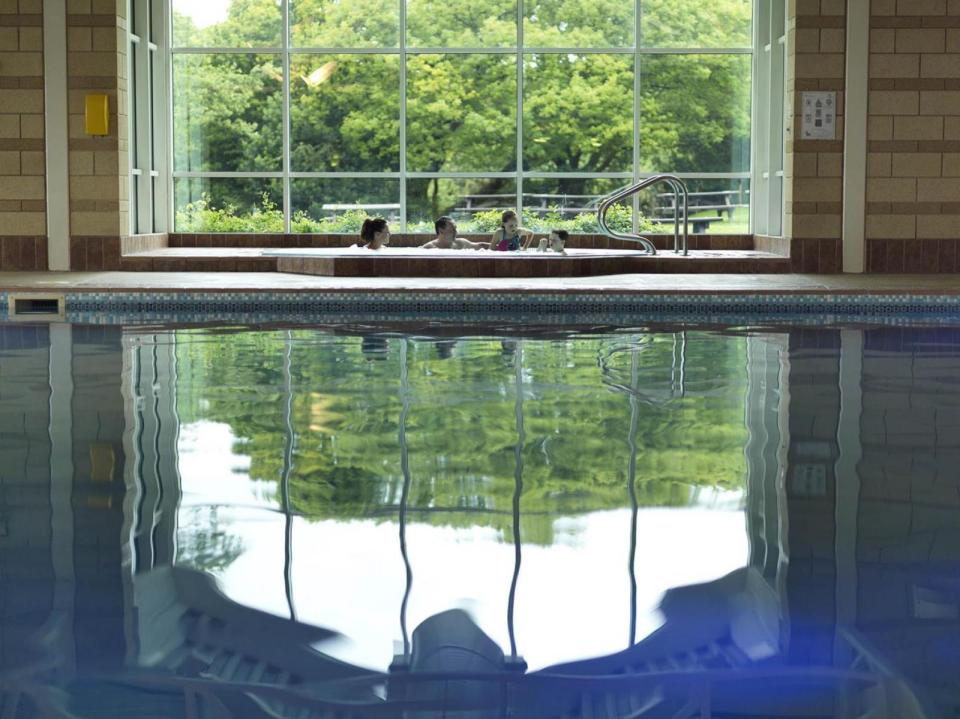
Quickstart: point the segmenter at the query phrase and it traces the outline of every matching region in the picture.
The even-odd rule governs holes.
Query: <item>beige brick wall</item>
[[[806,272],[839,272],[841,255],[840,234],[842,224],[843,126],[845,58],[845,2],[838,0],[792,0],[788,3],[787,54],[786,84],[788,132],[786,140],[785,176],[784,180],[785,208],[784,235],[789,238],[793,270]],[[800,140],[801,93],[805,91],[835,91],[837,95],[837,140]]]
[[[121,0],[67,0],[68,109],[71,253],[76,254],[75,246],[85,237],[118,237],[128,232],[128,139],[126,102],[127,76],[125,1]],[[108,136],[92,137],[84,133],[84,98],[91,93],[107,94],[110,111]]]
[[[43,14],[41,0],[0,0],[0,236],[41,237],[46,236],[46,213],[44,139]],[[10,269],[11,263],[0,257],[0,265]]]
[[[956,252],[952,245],[960,236],[960,175],[957,161],[960,151],[960,3],[953,0],[871,0],[867,157],[866,235],[869,271],[956,271],[955,261],[941,263],[942,242],[949,241],[952,247],[942,255],[952,260]]]

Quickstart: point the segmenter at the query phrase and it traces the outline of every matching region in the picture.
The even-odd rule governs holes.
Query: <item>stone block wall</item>
[[[833,273],[841,270],[841,250],[843,151],[843,117],[845,78],[845,55],[846,9],[844,0],[797,0],[788,4],[786,92],[787,96],[787,129],[784,177],[785,209],[784,233],[788,239],[793,271]],[[801,93],[805,91],[835,91],[837,95],[836,140],[801,140]]]
[[[866,232],[868,272],[957,272],[957,243],[960,238],[960,3],[956,0],[872,0],[870,24],[870,75],[868,133],[868,167]]]
[[[43,17],[42,0],[1,0],[0,5],[0,270],[24,270],[47,269],[46,221],[44,88],[43,67]]]
[[[129,232],[129,188],[128,155],[126,2],[122,0],[67,0],[67,43],[69,136],[70,254],[72,268],[119,269],[120,238]],[[89,137],[84,130],[84,98],[91,93],[107,94],[109,106],[109,134],[101,137]]]

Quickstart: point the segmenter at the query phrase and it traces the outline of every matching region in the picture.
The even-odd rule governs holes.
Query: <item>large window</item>
[[[166,230],[167,224],[169,173],[163,137],[168,124],[166,113],[165,90],[169,76],[167,63],[162,62],[160,48],[168,46],[168,11],[159,0],[128,0],[127,9],[128,33],[126,75],[129,95],[128,126],[130,169],[130,179],[128,188],[130,232],[144,234]]]
[[[172,229],[179,231],[355,232],[366,214],[386,215],[400,231],[429,230],[437,214],[453,214],[463,230],[492,230],[503,208],[523,208],[525,225],[591,231],[597,198],[614,188],[656,173],[673,172],[690,181],[694,213],[714,219],[705,225],[713,232],[749,232],[751,96],[754,63],[753,0],[425,0],[170,0],[171,27],[172,117]],[[672,200],[659,190],[642,195],[613,219],[623,227],[666,228]]]

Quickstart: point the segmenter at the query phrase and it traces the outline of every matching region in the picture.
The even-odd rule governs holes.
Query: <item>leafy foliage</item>
[[[629,55],[552,51],[523,53],[435,53],[406,55],[406,167],[408,171],[477,173],[475,179],[408,179],[406,202],[410,227],[429,226],[436,215],[455,211],[467,195],[511,193],[504,180],[485,174],[516,171],[517,62],[523,74],[522,169],[573,175],[535,180],[541,192],[589,196],[596,182],[577,173],[630,171],[634,161],[634,57]],[[729,172],[749,169],[750,101],[750,56],[707,53],[639,55],[639,168],[645,172]],[[400,59],[399,55],[293,53],[290,66],[290,158],[293,171],[394,173],[400,170]],[[266,53],[175,54],[174,59],[174,151],[176,170],[272,172],[282,170],[282,57]],[[527,47],[548,48],[632,47],[635,42],[634,3],[628,0],[531,0],[524,4],[524,36]],[[640,44],[645,47],[736,48],[750,44],[750,0],[644,0]],[[291,37],[295,48],[398,48],[398,5],[391,0],[291,0]],[[406,0],[409,47],[513,47],[517,41],[515,0]],[[281,19],[277,0],[232,0],[225,20],[200,29],[178,7],[174,2],[174,44],[187,47],[262,48],[281,46]],[[254,228],[272,218],[265,206],[250,208],[249,199],[263,194],[263,178],[239,178],[228,182],[208,181],[202,207],[185,208],[200,196],[177,194],[177,217],[193,218],[178,229]],[[293,226],[304,231],[317,227],[348,227],[323,205],[398,203],[399,187],[395,179],[337,178],[338,188],[296,180]],[[590,231],[588,218],[569,212],[559,218],[571,231]],[[235,224],[226,218],[228,211],[240,216]],[[472,221],[477,229],[487,222],[482,218]]]
[[[641,506],[686,506],[702,488],[740,489],[744,480],[744,340],[688,333],[684,387],[677,386],[672,333],[547,340],[430,338],[402,339],[380,335],[336,335],[300,330],[292,332],[290,371],[294,452],[290,484],[293,509],[309,518],[395,520],[403,482],[399,436],[402,411],[401,345],[406,345],[409,409],[404,426],[411,478],[410,521],[459,526],[491,526],[509,538],[518,441],[517,400],[520,392],[524,435],[520,448],[524,489],[522,497],[524,541],[550,544],[556,518],[629,505],[628,481],[630,420],[637,419],[636,487]],[[203,420],[228,423],[237,441],[233,452],[249,457],[249,477],[277,486],[282,475],[286,400],[284,375],[285,335],[274,330],[223,335],[184,330],[177,336],[178,411],[182,424]]]

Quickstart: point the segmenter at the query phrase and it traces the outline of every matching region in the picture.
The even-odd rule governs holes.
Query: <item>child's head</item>
[[[519,224],[517,214],[512,210],[505,210],[501,216],[501,227],[508,231],[515,230]]]
[[[555,251],[562,251],[569,235],[567,231],[562,229],[554,229],[556,230],[551,230],[549,239],[551,248]]]
[[[444,236],[448,235],[452,237],[455,236],[457,228],[453,219],[447,216],[441,216],[435,220],[435,231],[437,236]]]
[[[363,223],[360,232],[360,237],[365,244],[370,244],[376,241],[380,244],[387,244],[389,237],[388,223],[384,218],[380,217],[374,218],[366,218]]]

